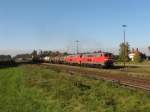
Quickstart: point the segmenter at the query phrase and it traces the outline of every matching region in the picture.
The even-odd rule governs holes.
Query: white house
[[[134,61],[134,59],[135,53],[130,53],[128,56],[130,57],[128,58],[132,60],[130,61]]]
[[[131,59],[131,61],[134,61],[135,54],[138,53],[142,56],[143,55],[139,50],[137,47],[136,49],[132,49],[132,52],[128,54],[129,59]],[[141,58],[142,58],[142,57],[141,56]]]

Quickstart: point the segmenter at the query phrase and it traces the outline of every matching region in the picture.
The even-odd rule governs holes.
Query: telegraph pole
[[[81,41],[77,40],[75,41],[76,43],[76,52],[78,55],[79,51],[79,42]]]
[[[124,62],[124,67],[126,67],[126,32],[125,27],[126,29],[127,25],[122,25],[123,29],[123,37],[124,49],[124,60],[123,58]]]

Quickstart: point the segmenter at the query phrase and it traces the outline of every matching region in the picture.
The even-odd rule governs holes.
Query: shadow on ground
[[[140,68],[137,66],[127,66],[125,67],[121,65],[114,65],[114,66],[110,68],[112,69],[117,69],[130,68]]]

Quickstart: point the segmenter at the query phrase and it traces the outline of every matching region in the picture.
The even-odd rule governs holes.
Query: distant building
[[[12,59],[10,55],[0,55],[0,62],[5,62],[13,60]]]
[[[32,61],[32,55],[30,54],[19,54],[15,56],[14,59],[16,62],[28,62]]]
[[[129,58],[131,61],[135,61],[134,58],[137,52],[139,55],[140,53],[141,59],[146,59],[145,53],[144,55],[142,52],[140,52],[138,48],[134,49],[134,47],[131,52],[128,54]]]
[[[150,56],[146,56],[146,60],[149,61],[150,61]]]
[[[135,61],[134,60],[135,53],[130,53],[129,55],[129,59],[131,59],[131,61]]]

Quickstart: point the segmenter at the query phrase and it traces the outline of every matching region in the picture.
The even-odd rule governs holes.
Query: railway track
[[[62,65],[56,64],[52,64],[44,63],[40,65],[43,66],[54,69],[60,70],[64,72],[66,72],[72,75],[76,75],[79,74],[81,76],[87,77],[95,79],[100,80],[110,81],[114,83],[118,83],[119,85],[129,87],[133,89],[140,89],[148,91],[150,91],[150,80],[148,79],[141,78],[137,77],[133,77],[125,74],[124,72],[124,74],[114,73],[116,72],[112,73],[110,72],[112,71],[106,70],[93,69],[87,68],[83,68],[75,66]]]

